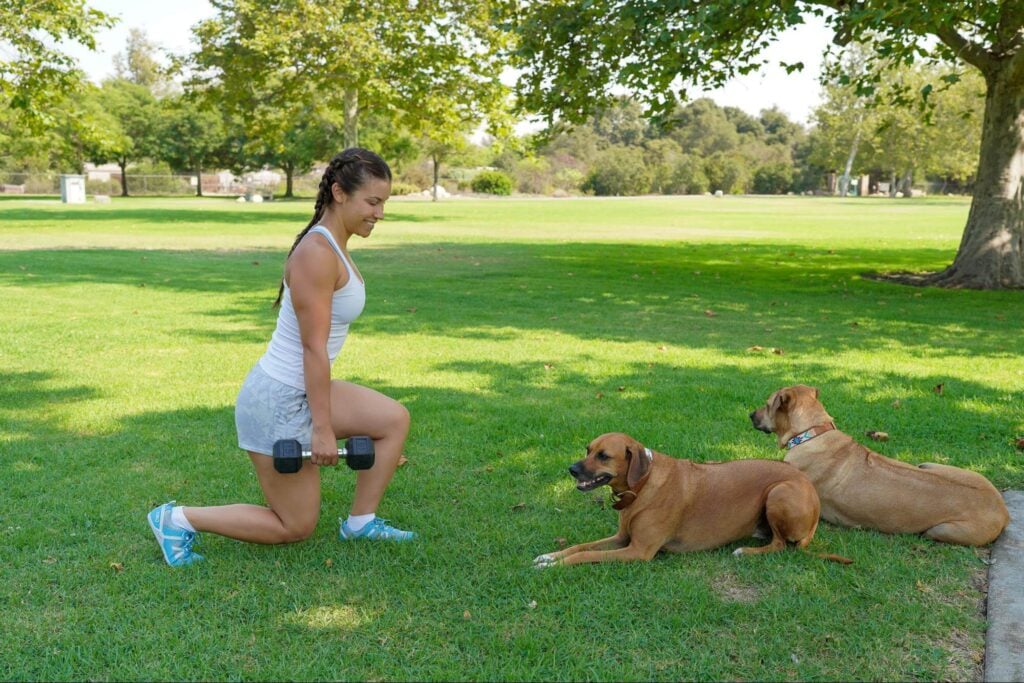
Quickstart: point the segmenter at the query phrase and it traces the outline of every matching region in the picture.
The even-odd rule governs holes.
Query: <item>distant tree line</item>
[[[86,163],[116,163],[122,171],[121,193],[131,195],[130,173],[178,173],[195,175],[225,169],[238,173],[271,167],[284,175],[283,196],[294,194],[294,180],[345,147],[356,143],[376,149],[394,165],[398,193],[437,186],[490,193],[629,195],[656,194],[782,194],[850,190],[853,178],[864,173],[907,195],[927,181],[944,192],[968,192],[977,165],[984,86],[979,75],[964,77],[930,64],[903,65],[886,73],[887,87],[916,92],[937,80],[948,84],[922,109],[870,98],[855,81],[868,54],[856,44],[828,61],[824,100],[807,127],[772,107],[756,115],[703,98],[679,105],[655,118],[633,97],[613,98],[574,126],[557,122],[536,133],[518,137],[511,132],[513,102],[499,80],[504,34],[489,27],[488,1],[439,3],[449,11],[434,19],[407,10],[407,2],[354,14],[334,13],[327,2],[295,0],[290,21],[275,21],[275,3],[219,3],[220,13],[195,27],[198,49],[161,67],[160,50],[141,30],[131,29],[125,49],[114,58],[115,75],[98,85],[81,79],[62,97],[56,87],[45,99],[45,118],[15,106],[0,108],[0,170],[11,172],[81,172]],[[353,49],[327,70],[321,69],[324,25],[337,35],[375,45],[375,57]],[[468,135],[486,121],[490,129],[481,144],[470,143]],[[464,28],[451,35],[436,28],[457,19]],[[467,43],[480,46],[475,56],[464,55]]]

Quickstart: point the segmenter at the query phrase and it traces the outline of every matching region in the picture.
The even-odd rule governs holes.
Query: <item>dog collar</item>
[[[635,489],[628,490],[618,493],[612,492],[611,496],[613,503],[613,508],[617,510],[621,510],[633,503],[649,477],[649,473],[637,483]],[[651,449],[645,447],[643,452],[645,457],[649,463],[653,461],[653,454]],[[628,501],[623,497],[630,495]]]
[[[787,449],[791,449],[822,434],[835,429],[834,423],[828,423],[816,426],[791,438],[786,445]]]

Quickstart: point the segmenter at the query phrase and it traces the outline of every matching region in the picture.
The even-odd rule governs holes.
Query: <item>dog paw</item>
[[[537,557],[533,560],[533,567],[538,569],[551,567],[557,564],[557,560],[550,554],[544,554]]]
[[[743,548],[736,548],[738,549],[734,550],[732,554],[737,557],[742,556],[745,554]]]

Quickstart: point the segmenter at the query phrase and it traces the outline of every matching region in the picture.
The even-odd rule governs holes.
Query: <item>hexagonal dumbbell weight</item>
[[[304,458],[311,457],[311,451],[303,447],[297,439],[283,439],[276,442],[273,447],[273,457],[275,470],[281,473],[295,473],[301,468]],[[373,440],[367,436],[353,436],[345,441],[344,447],[338,449],[338,455],[344,458],[348,467],[354,470],[364,470],[373,467],[375,456]]]

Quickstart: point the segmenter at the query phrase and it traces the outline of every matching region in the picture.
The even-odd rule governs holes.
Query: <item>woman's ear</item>
[[[346,194],[339,184],[335,182],[336,183],[332,183],[331,188],[332,196],[335,203],[339,204],[343,204],[347,198]]]

